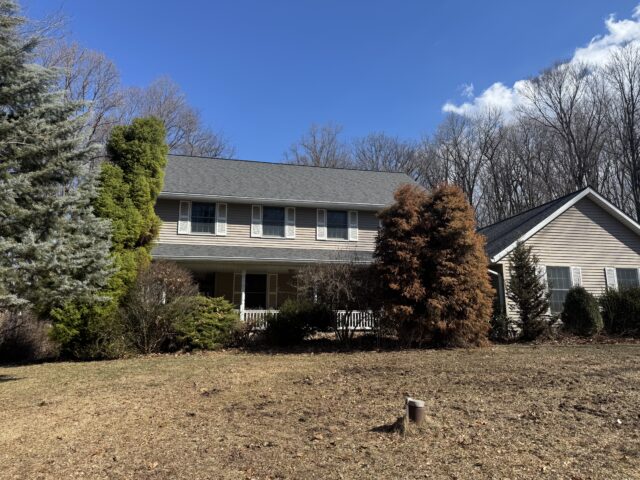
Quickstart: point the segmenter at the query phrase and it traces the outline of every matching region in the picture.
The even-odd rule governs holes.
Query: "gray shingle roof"
[[[492,258],[514,242],[524,234],[533,228],[554,212],[583,192],[587,187],[569,194],[496,223],[479,229],[478,232],[486,237],[486,250],[489,258]]]
[[[152,251],[153,258],[160,258],[177,260],[202,259],[239,262],[248,261],[248,262],[263,261],[273,263],[281,262],[286,263],[342,262],[352,260],[359,263],[367,263],[372,261],[372,252],[349,250],[304,249],[290,248],[274,248],[204,245],[170,244],[157,244]]]
[[[161,196],[170,196],[176,194],[207,195],[221,197],[234,197],[248,199],[262,199],[359,205],[371,205],[382,206],[393,202],[393,193],[401,184],[414,182],[405,173],[378,172],[347,169],[339,169],[239,160],[232,160],[170,155],[165,174],[164,188]]]

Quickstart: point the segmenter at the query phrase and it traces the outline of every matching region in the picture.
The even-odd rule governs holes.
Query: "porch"
[[[240,315],[241,321],[250,322],[258,328],[264,328],[268,315],[278,315],[280,307],[289,299],[296,300],[298,296],[296,281],[296,276],[298,269],[293,266],[267,265],[239,265],[199,263],[182,264],[191,271],[201,293],[208,296],[223,297],[233,304]],[[375,329],[378,319],[372,311],[353,311],[339,310],[335,311],[336,319],[339,324],[344,324],[346,328],[365,331]]]
[[[378,318],[373,311],[355,311],[337,310],[335,312],[337,324],[344,326],[347,330],[366,331],[374,330],[377,326]],[[269,310],[247,309],[243,311],[238,310],[242,321],[251,323],[258,329],[263,329],[266,325],[266,320],[269,315],[279,315],[279,310]]]

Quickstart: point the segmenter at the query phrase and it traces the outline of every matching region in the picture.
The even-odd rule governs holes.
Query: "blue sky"
[[[496,82],[510,86],[558,60],[571,58],[578,47],[585,47],[595,35],[608,35],[605,21],[612,13],[619,19],[630,19],[638,1],[603,0],[471,1],[288,0],[233,0],[219,1],[197,0],[22,0],[28,15],[38,18],[59,8],[68,18],[71,37],[85,46],[102,51],[116,63],[126,85],[145,85],[161,75],[169,75],[181,85],[191,103],[201,111],[206,123],[215,129],[224,131],[234,144],[239,158],[272,161],[282,161],[283,152],[314,123],[334,122],[343,125],[346,139],[379,130],[408,139],[433,132],[443,117],[443,105],[464,103],[463,85],[472,83],[477,96]]]

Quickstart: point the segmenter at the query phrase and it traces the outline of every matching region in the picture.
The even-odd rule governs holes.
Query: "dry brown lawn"
[[[26,479],[103,478],[107,479],[302,478],[520,478],[617,479],[640,478],[640,345],[594,345],[590,346],[502,346],[474,350],[293,354],[278,355],[223,352],[198,355],[163,356],[94,363],[60,363],[0,368],[0,477]],[[424,425],[401,434],[390,427],[402,412],[403,396],[408,393],[426,401],[428,416]]]

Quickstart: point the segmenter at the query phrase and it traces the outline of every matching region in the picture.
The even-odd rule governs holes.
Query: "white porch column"
[[[244,320],[245,304],[245,294],[246,286],[245,288],[246,278],[246,270],[242,270],[241,273],[241,290],[240,307],[240,311],[241,319]]]

